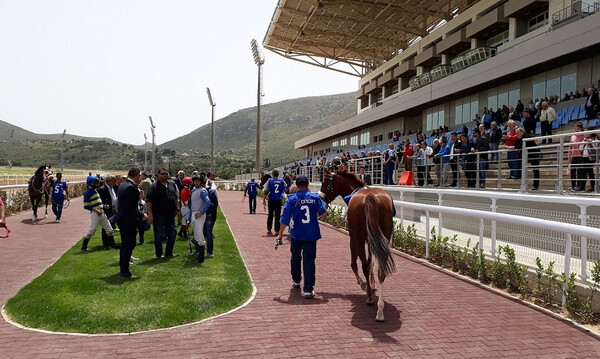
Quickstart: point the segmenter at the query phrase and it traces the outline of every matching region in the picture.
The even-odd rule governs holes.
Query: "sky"
[[[149,115],[154,120],[157,145],[186,134],[211,121],[211,109],[206,91],[209,87],[215,103],[215,121],[241,109],[257,106],[257,70],[249,43],[253,38],[262,44],[278,0],[233,0],[229,1],[183,0],[0,0],[0,120],[36,133],[67,133],[81,136],[104,137],[135,145],[144,144],[144,132],[151,142]],[[357,77],[287,59],[263,48],[265,59],[263,70],[264,104],[300,97],[335,94],[355,91],[359,88]]]

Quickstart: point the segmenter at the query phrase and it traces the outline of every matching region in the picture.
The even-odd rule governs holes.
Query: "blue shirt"
[[[246,186],[246,187],[245,191],[248,195],[253,196],[257,195],[258,192],[257,191],[258,183],[254,181],[249,181]]]
[[[286,186],[286,184],[283,178],[271,178],[269,179],[267,184],[268,198],[270,200],[280,200],[282,199],[285,192]]]
[[[190,208],[191,212],[200,212],[202,216],[210,209],[211,205],[207,190],[201,187],[196,187],[198,188],[193,188],[190,197],[188,201]]]
[[[292,239],[302,241],[315,241],[321,238],[317,214],[322,215],[326,210],[326,206],[317,193],[313,193],[308,190],[301,190],[290,196],[286,202],[283,211],[280,222],[290,228],[290,235]]]
[[[64,201],[65,193],[66,188],[67,190],[67,185],[66,181],[60,181],[54,180],[52,184],[52,200],[60,204]]]

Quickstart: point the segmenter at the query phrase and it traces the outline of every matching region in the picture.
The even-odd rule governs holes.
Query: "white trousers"
[[[99,215],[93,211],[90,211],[90,226],[86,235],[89,239],[91,237],[95,234],[98,224],[104,229],[108,236],[112,235],[113,229],[106,215],[103,213]]]
[[[198,243],[201,246],[205,246],[206,243],[205,238],[203,232],[204,225],[206,218],[206,214],[201,215],[197,219],[195,214],[200,212],[192,212],[192,223],[194,230],[194,238]]]

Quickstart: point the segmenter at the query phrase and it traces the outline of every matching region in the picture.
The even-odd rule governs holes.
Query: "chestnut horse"
[[[374,304],[374,266],[376,263],[379,286],[376,321],[384,321],[383,283],[387,275],[395,271],[395,263],[390,250],[390,246],[393,230],[394,205],[392,197],[382,189],[366,187],[356,174],[348,172],[347,168],[343,166],[335,172],[325,170],[324,177],[319,195],[329,205],[338,195],[343,197],[353,194],[348,202],[347,215],[348,230],[350,235],[351,267],[361,288],[367,292],[367,304]],[[361,259],[362,271],[366,281],[363,281],[358,271],[357,258]],[[365,249],[365,242],[368,249],[368,257]]]
[[[50,187],[49,181],[46,181],[47,177],[52,173],[50,170],[50,166],[42,165],[36,170],[35,174],[31,178],[28,183],[28,189],[29,197],[31,202],[33,213],[33,220],[37,219],[37,210],[43,198],[45,202],[45,216],[46,218],[48,213],[47,209],[49,201]]]

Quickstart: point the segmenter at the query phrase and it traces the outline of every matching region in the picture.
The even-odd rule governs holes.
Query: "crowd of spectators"
[[[447,125],[432,130],[429,136],[420,129],[415,132],[415,136],[392,142],[395,147],[394,169],[397,176],[403,170],[416,172],[416,177],[412,183],[423,186],[433,185],[433,177],[437,180],[435,185],[455,186],[460,166],[463,170],[463,178],[467,178],[467,187],[485,187],[486,171],[489,167],[489,162],[497,162],[499,157],[496,151],[505,148],[514,148],[507,152],[508,157],[507,162],[511,171],[507,179],[520,180],[521,148],[514,149],[515,144],[522,147],[522,139],[539,135],[544,136],[552,134],[553,123],[558,116],[552,105],[562,101],[568,101],[582,97],[586,98],[585,108],[588,119],[596,119],[598,109],[598,90],[593,85],[588,89],[572,91],[561,98],[557,95],[541,98],[530,99],[526,104],[519,100],[512,106],[504,105],[496,109],[484,107],[481,116],[475,113],[472,126],[465,124],[460,128],[451,130]],[[303,166],[311,167],[304,174],[312,175],[315,180],[322,180],[322,167],[337,168],[342,165],[347,166],[352,172],[360,172],[361,167],[370,175],[373,184],[394,184],[386,180],[386,172],[384,165],[389,157],[388,150],[380,145],[377,149],[360,149],[300,160],[282,167],[284,171],[293,175],[301,172]],[[444,165],[444,157],[436,156],[445,146],[450,146],[448,165]],[[533,172],[536,181],[531,189],[536,190],[539,184],[539,170]],[[459,154],[460,161],[455,165],[454,154]],[[582,190],[582,186],[574,184],[572,190]],[[476,152],[493,151],[488,154],[478,156]],[[584,172],[575,170],[572,177],[580,172],[582,177]],[[585,173],[589,179],[590,173],[587,167]],[[540,144],[547,143],[544,138]],[[536,141],[527,141],[528,145]],[[539,160],[534,163],[539,167]]]

